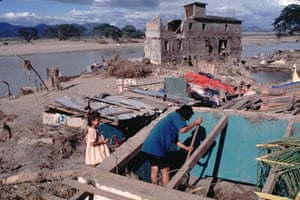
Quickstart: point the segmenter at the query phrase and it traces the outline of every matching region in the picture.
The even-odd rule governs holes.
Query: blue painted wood
[[[292,132],[292,136],[300,136],[300,122],[295,122],[294,125]]]
[[[296,81],[298,82],[291,82],[278,85],[273,85],[272,88],[282,88],[295,85],[299,85],[300,87],[300,81]]]
[[[288,120],[284,119],[270,120],[257,118],[255,121],[246,119],[244,116],[236,115],[229,115],[229,119],[221,161],[218,177],[220,178],[251,184],[256,184],[257,174],[257,166],[258,162],[255,160],[259,152],[255,144],[266,143],[282,138],[283,138],[286,128],[288,124]],[[216,124],[220,116],[209,112],[205,113],[196,113],[191,120],[193,120],[200,115],[203,117],[203,125],[206,129],[206,133],[209,133]],[[212,174],[216,157],[217,147],[218,146],[220,137],[216,138],[217,145],[213,150],[206,169],[203,176],[212,176]],[[196,165],[191,172],[191,175],[198,177],[201,172],[202,167]],[[180,135],[180,140],[182,141],[190,135],[187,134],[185,135]],[[295,122],[295,126],[300,132],[300,124]],[[205,158],[200,159],[205,161]]]
[[[108,138],[110,144],[114,144],[113,137],[113,135],[116,135],[119,141],[122,141],[124,139],[123,134],[121,131],[112,126],[108,124],[103,123],[98,126],[98,131],[102,133],[104,137],[104,138]]]

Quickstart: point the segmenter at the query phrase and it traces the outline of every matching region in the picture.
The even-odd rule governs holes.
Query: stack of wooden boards
[[[258,111],[274,113],[279,113],[290,114],[295,115],[299,113],[300,107],[300,82],[296,82],[289,84],[284,84],[279,86],[266,89],[262,90],[261,94],[258,94],[250,96],[245,96],[232,100],[221,107],[223,109],[249,110],[254,111]]]

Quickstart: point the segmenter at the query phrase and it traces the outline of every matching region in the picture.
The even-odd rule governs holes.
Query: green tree
[[[279,36],[289,33],[287,34],[299,33],[300,31],[300,5],[295,4],[291,4],[291,5],[286,6],[281,12],[280,16],[276,18],[273,24],[274,30],[278,36]]]
[[[87,29],[83,26],[78,26],[79,34],[81,36],[85,35],[85,33]]]
[[[143,38],[144,36],[144,32],[137,30],[135,26],[131,25],[127,25],[125,26],[121,29],[122,31],[122,33],[124,37],[133,38]]]
[[[19,36],[23,37],[27,42],[30,42],[32,39],[35,40],[39,38],[38,34],[38,30],[36,28],[30,27],[27,27],[19,29]]]
[[[71,38],[78,37],[80,37],[80,33],[79,28],[75,27],[77,26],[66,24],[61,24],[63,25],[59,25],[56,27],[57,31],[57,35],[60,41],[61,40],[67,40]]]
[[[57,38],[58,37],[57,30],[57,29],[53,27],[49,27],[44,31],[43,36],[43,37],[48,38]]]
[[[100,25],[93,28],[93,32],[95,36],[108,38],[112,38],[114,40],[120,40],[118,39],[122,37],[122,32],[118,27],[104,23],[105,24],[100,24]]]

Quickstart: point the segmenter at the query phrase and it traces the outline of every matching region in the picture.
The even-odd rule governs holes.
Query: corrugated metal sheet
[[[55,102],[60,104],[68,108],[69,108],[79,111],[83,112],[87,112],[87,110],[85,110],[85,108],[88,104],[83,101],[85,100],[79,100],[69,96],[65,96],[61,98],[57,98],[56,97]]]
[[[106,96],[106,97],[101,99],[97,98],[95,98],[101,101],[106,103],[118,105],[126,107],[131,109],[140,110],[146,109],[149,110],[155,110],[155,108],[154,107],[143,102],[139,100],[139,101],[134,99],[130,99],[122,96]]]
[[[167,93],[181,98],[184,99],[188,97],[187,93],[187,89],[186,85],[187,85],[185,78],[165,78],[166,91]]]
[[[60,98],[55,99],[55,102],[60,104],[67,108],[73,109],[82,112],[86,113],[90,110],[87,109],[88,105],[90,106],[92,110],[97,110],[100,114],[102,116],[108,119],[113,120],[120,120],[131,119],[137,117],[137,116],[152,115],[156,113],[163,112],[155,107],[142,101],[141,99],[137,99],[116,95],[118,96],[107,96],[104,98],[91,98],[89,103],[88,99],[80,99],[67,96]]]
[[[180,101],[181,98],[177,96],[170,94],[166,94],[168,93],[152,90],[146,90],[138,88],[134,88],[136,89],[131,90],[136,93],[150,96],[163,98],[166,97],[166,99],[174,101]]]

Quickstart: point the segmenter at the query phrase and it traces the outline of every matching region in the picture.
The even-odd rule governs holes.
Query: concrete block
[[[42,123],[48,125],[58,126],[65,125],[71,127],[82,128],[86,128],[87,126],[87,121],[85,118],[76,116],[63,114],[59,113],[55,113],[43,112],[42,115]]]

